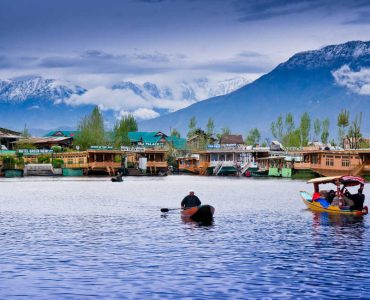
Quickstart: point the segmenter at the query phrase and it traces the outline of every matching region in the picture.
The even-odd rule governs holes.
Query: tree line
[[[81,150],[85,150],[94,145],[108,145],[118,147],[122,145],[130,145],[130,140],[127,132],[137,131],[138,129],[137,121],[135,119],[131,114],[121,117],[114,125],[113,131],[107,133],[104,128],[104,119],[101,111],[99,107],[95,106],[92,112],[81,120],[77,128],[79,132],[75,137],[74,142],[75,145],[80,147]]]
[[[348,110],[341,110],[337,117],[338,138],[337,142],[333,137],[329,142],[330,130],[330,122],[329,118],[320,119],[316,118],[313,120],[308,112],[303,113],[296,123],[292,112],[285,115],[279,115],[276,120],[271,122],[270,129],[272,136],[286,147],[302,147],[307,146],[310,141],[321,142],[326,145],[330,142],[331,145],[344,147],[344,139],[348,141],[350,148],[355,149],[369,147],[363,140],[361,131],[362,113],[356,114],[353,120],[350,120],[350,114]],[[196,118],[193,116],[190,120],[188,126],[187,138],[190,139],[197,136],[199,149],[211,143],[216,137],[219,141],[221,136],[231,134],[230,128],[221,128],[221,132],[215,134],[215,124],[213,119],[209,118],[204,129],[198,126]],[[261,139],[261,134],[259,128],[253,128],[244,136],[244,143],[247,145],[259,145],[262,139],[262,146],[267,146],[270,142],[269,138]],[[180,133],[176,129],[172,129],[171,133],[180,137]]]
[[[104,121],[102,113],[97,105],[91,113],[83,118],[78,125],[78,133],[75,138],[74,144],[79,146],[83,150],[88,148],[93,145],[108,145],[119,147],[122,145],[130,145],[130,140],[127,132],[138,131],[138,125],[136,120],[133,115],[125,115],[115,122],[112,132],[107,133],[104,128]],[[305,112],[300,117],[297,124],[292,113],[288,113],[285,115],[279,115],[276,120],[271,122],[270,128],[272,136],[286,147],[298,147],[307,146],[310,141],[320,141],[324,144],[328,144],[330,133],[330,122],[328,118],[321,120],[316,118],[313,122],[309,113]],[[350,114],[348,110],[341,110],[337,117],[338,139],[337,143],[333,138],[330,142],[334,146],[339,145],[344,147],[344,139],[348,140],[350,148],[357,149],[355,148],[370,147],[362,139],[361,127],[362,119],[362,113],[356,114],[353,120],[350,119]],[[224,135],[231,135],[231,130],[227,127],[221,128],[220,132],[216,132],[214,120],[210,117],[206,124],[205,129],[202,129],[197,123],[196,117],[194,115],[190,120],[188,126],[187,138],[191,143],[192,139],[197,140],[197,148],[204,148],[209,144],[213,143]],[[253,145],[260,144],[261,140],[261,134],[259,128],[251,128],[244,138],[244,143],[248,145]],[[172,127],[170,135],[180,138],[181,136],[180,132]],[[265,138],[261,144],[266,147],[269,143],[269,139]]]

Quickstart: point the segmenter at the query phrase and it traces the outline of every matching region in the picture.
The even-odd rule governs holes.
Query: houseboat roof
[[[233,147],[226,147],[203,150],[200,150],[196,152],[202,154],[213,153],[260,153],[266,153],[270,152],[269,148],[254,148],[250,146],[249,146],[239,145],[241,146]]]
[[[51,131],[47,133],[44,137],[74,137],[80,132],[78,131],[74,131],[62,130],[58,130],[56,131]]]
[[[244,144],[243,138],[242,135],[223,135],[220,139],[220,144]]]
[[[14,142],[12,143],[19,144],[37,144],[52,143],[56,143],[69,140],[72,138],[68,137],[32,137],[30,138],[25,138]]]
[[[21,138],[22,136],[23,135],[19,132],[4,128],[0,128],[0,138]]]

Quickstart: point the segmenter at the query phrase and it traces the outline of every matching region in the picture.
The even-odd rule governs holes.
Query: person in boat
[[[363,208],[364,201],[365,199],[365,195],[363,194],[363,190],[364,186],[365,185],[361,184],[359,190],[358,188],[358,193],[354,194],[351,194],[347,189],[344,194],[348,199],[349,199],[352,201],[350,206],[351,210],[360,210],[360,212]]]
[[[328,194],[327,201],[330,202],[328,203],[332,205],[333,201],[336,196],[336,192],[334,190],[330,190]]]
[[[197,196],[195,196],[194,191],[190,191],[188,195],[181,201],[181,207],[184,208],[188,208],[198,206],[202,205],[201,204],[201,202]]]

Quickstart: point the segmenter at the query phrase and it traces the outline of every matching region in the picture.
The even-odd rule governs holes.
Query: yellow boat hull
[[[313,211],[320,212],[324,212],[336,214],[352,215],[357,216],[365,215],[367,214],[367,210],[360,211],[356,210],[342,209],[337,206],[333,206],[331,205],[326,208],[322,206],[319,202],[313,201],[312,203],[312,195],[304,191],[301,191],[300,194],[304,203],[307,207]]]

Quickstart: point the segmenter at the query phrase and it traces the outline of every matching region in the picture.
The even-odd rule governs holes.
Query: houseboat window
[[[312,155],[312,162],[313,164],[317,164],[318,162],[318,156],[316,155]]]
[[[334,166],[334,159],[332,158],[326,158],[326,166]]]
[[[79,158],[79,164],[83,164],[84,163],[84,159],[83,158]]]
[[[340,159],[342,157],[340,156],[336,156],[334,157]]]
[[[68,164],[73,164],[73,159],[71,158],[68,159]]]
[[[348,159],[343,159],[342,162],[342,167],[349,167],[350,165],[350,160]]]

